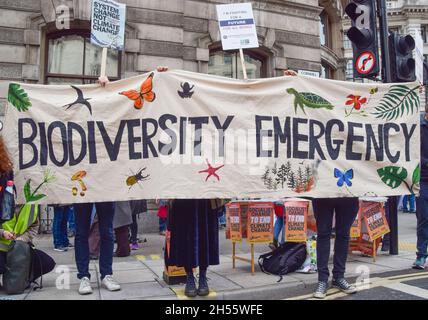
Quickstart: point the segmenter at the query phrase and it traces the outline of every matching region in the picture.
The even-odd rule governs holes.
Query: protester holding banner
[[[428,244],[428,104],[425,105],[425,113],[420,120],[421,155],[420,174],[420,194],[416,201],[417,232],[417,257],[413,265],[413,268],[418,269],[424,269],[428,254],[427,250]]]

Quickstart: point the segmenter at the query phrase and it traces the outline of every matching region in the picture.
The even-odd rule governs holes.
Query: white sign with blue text
[[[259,47],[255,22],[251,3],[233,3],[235,4],[218,5],[216,6],[223,50],[230,50],[250,48],[254,48]]]
[[[91,27],[91,43],[92,43],[101,47],[110,48],[123,51],[124,47],[124,38],[126,10],[126,4],[121,4],[111,0],[92,0]]]

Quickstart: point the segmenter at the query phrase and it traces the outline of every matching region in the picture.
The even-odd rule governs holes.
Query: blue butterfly
[[[353,169],[350,169],[345,172],[341,172],[339,169],[335,168],[334,171],[334,177],[337,178],[338,178],[337,185],[338,187],[342,187],[345,182],[349,187],[352,186],[352,180],[354,176]]]

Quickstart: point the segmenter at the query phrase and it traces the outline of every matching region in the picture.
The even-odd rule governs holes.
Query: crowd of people
[[[102,286],[110,291],[117,291],[122,288],[113,276],[113,257],[129,256],[132,250],[139,250],[137,214],[147,211],[147,203],[143,200],[121,202],[81,203],[53,206],[54,216],[52,231],[54,251],[63,252],[74,249],[76,264],[80,281],[79,294],[92,294],[89,267],[90,259],[99,259]],[[219,226],[225,226],[224,211],[224,201],[204,199],[178,199],[172,200],[158,199],[159,234],[164,235],[167,229],[171,234],[168,264],[184,267],[186,274],[185,294],[191,298],[197,295],[204,296],[209,294],[207,272],[208,266],[219,264]],[[329,198],[312,200],[317,229],[317,250],[318,284],[314,293],[315,298],[325,298],[329,285],[330,271],[328,265],[330,255],[333,221],[335,216],[335,235],[332,280],[332,285],[349,294],[356,293],[356,288],[345,279],[345,273],[351,226],[358,212],[358,198]],[[407,212],[416,212],[417,222],[417,255],[413,268],[424,269],[427,257],[428,231],[428,117],[426,112],[421,118],[421,169],[420,196],[416,198],[416,209],[414,196],[406,196],[403,206]],[[31,243],[38,232],[38,219],[27,210],[16,207],[14,216],[7,219],[2,215],[0,234],[0,274],[4,274],[9,250],[14,242]],[[0,136],[0,204],[3,204],[13,182],[13,165],[3,141]],[[277,203],[274,210],[277,218],[274,228],[274,241],[270,247],[275,250],[284,239],[284,209]],[[44,269],[35,273],[37,277],[54,269],[54,263],[50,257],[44,256]],[[194,275],[195,268],[199,268],[198,287]],[[291,76],[297,75],[292,71],[286,71],[284,75]],[[167,67],[159,67],[158,72],[167,72]],[[105,85],[109,79],[100,79],[100,84]],[[15,228],[20,220],[25,227]],[[74,235],[74,245],[69,241]],[[115,251],[114,246],[115,240],[117,244]]]

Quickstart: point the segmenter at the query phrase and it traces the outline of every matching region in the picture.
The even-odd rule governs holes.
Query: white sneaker
[[[81,280],[79,290],[79,294],[83,295],[92,294],[93,291],[91,286],[90,279],[87,277],[83,277]]]
[[[113,275],[106,275],[102,281],[102,286],[108,290],[111,291],[117,291],[121,290],[121,286],[120,285],[112,276]]]

